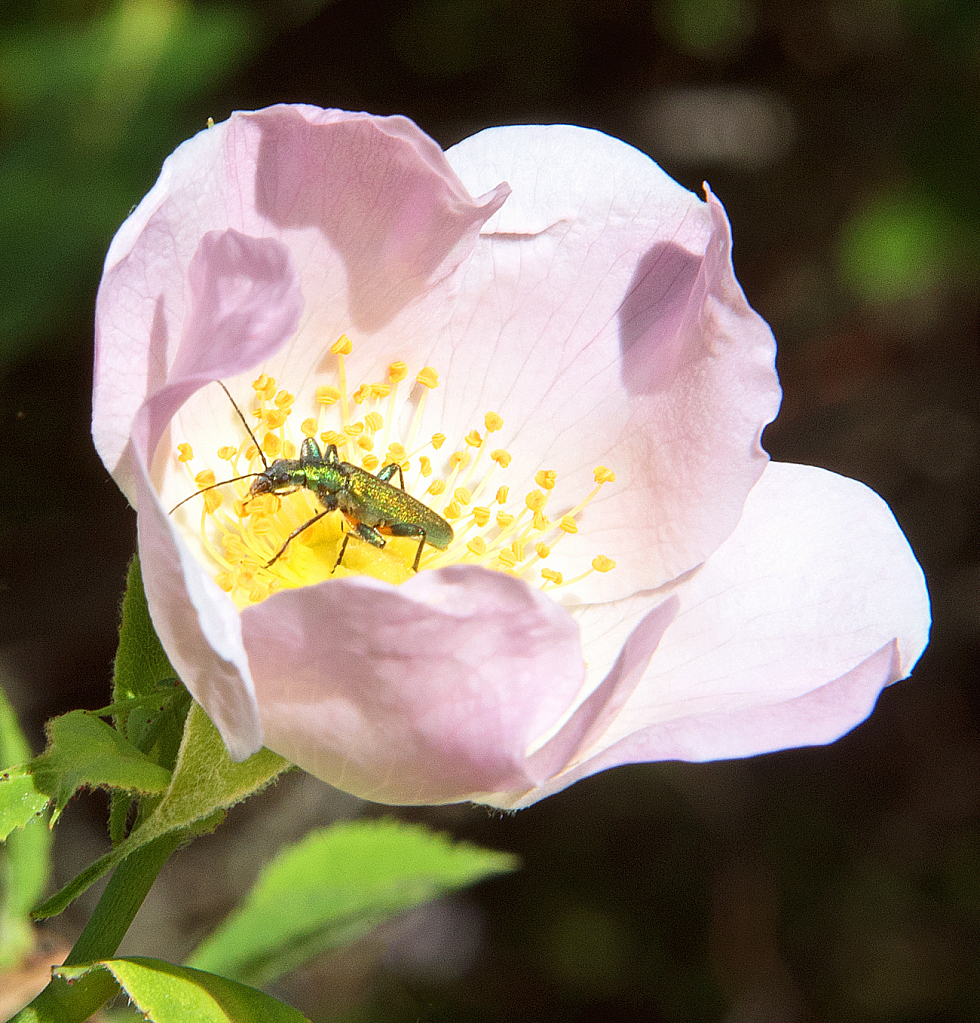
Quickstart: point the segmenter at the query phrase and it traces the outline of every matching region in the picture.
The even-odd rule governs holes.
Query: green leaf
[[[115,725],[144,753],[154,752],[154,760],[172,769],[177,755],[190,698],[181,685],[180,690],[187,703],[179,702],[170,688],[171,680],[179,685],[179,681],[154,629],[147,604],[138,554],[130,561],[121,612],[120,639],[115,660],[113,694],[113,709]],[[110,813],[110,833],[114,846],[124,838],[132,799],[117,791],[112,798]],[[156,714],[134,713],[130,706],[134,702],[151,700],[161,698],[160,711]]]
[[[68,981],[78,981],[95,971],[108,971],[146,1019],[156,1023],[302,1023],[308,1019],[296,1010],[269,996],[231,980],[195,970],[175,966],[156,959],[132,957],[111,960],[79,967],[58,967],[53,972],[55,977]]]
[[[116,730],[95,716],[84,711],[73,711],[49,721],[46,727],[49,743],[44,753],[33,762],[31,770],[37,788],[55,801],[54,817],[55,821],[73,794],[81,787],[108,787],[142,795],[164,792],[171,780],[170,772],[145,755]]]
[[[23,767],[0,774],[0,839],[7,841],[0,851],[0,972],[19,962],[35,944],[28,914],[30,908],[43,893],[49,878],[51,834],[42,815],[48,799],[36,790],[33,781]],[[0,765],[22,764],[30,758],[30,748],[19,726],[15,712],[0,688]],[[24,829],[14,835],[11,831],[19,827]]]
[[[0,687],[0,766],[6,767],[24,763],[31,758],[31,751],[28,743],[19,725],[15,711],[7,699],[4,691]]]
[[[17,828],[23,828],[48,806],[49,799],[46,795],[38,791],[29,770],[25,767],[18,767],[2,773],[0,777],[0,840],[4,840]]]
[[[177,676],[152,625],[144,590],[139,559],[134,555],[128,568],[127,585],[122,605],[119,645],[115,659],[114,682],[114,701],[152,694],[160,680]]]
[[[244,903],[199,947],[189,960],[189,965],[262,985],[327,949],[360,937],[388,918],[441,895],[499,873],[516,870],[517,860],[509,855],[450,840],[423,827],[390,820],[345,822],[315,832],[279,854],[263,871]]]
[[[242,763],[232,761],[218,732],[199,705],[194,702],[186,719],[183,740],[170,783],[160,800],[127,838],[34,911],[32,915],[37,919],[55,915],[61,912],[90,885],[132,852],[168,833],[185,830],[189,838],[212,831],[221,821],[225,810],[266,787],[279,774],[293,765],[267,749],[262,749]]]

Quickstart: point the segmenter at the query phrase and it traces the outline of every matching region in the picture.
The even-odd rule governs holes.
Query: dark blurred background
[[[465,806],[399,813],[523,857],[524,870],[432,907],[283,981],[274,989],[316,1020],[659,1021],[947,1023],[980,1019],[980,743],[977,671],[980,642],[978,255],[980,248],[980,8],[974,0],[666,0],[358,0],[219,3],[184,0],[23,0],[0,9],[0,445],[10,482],[0,503],[0,677],[38,745],[44,718],[72,707],[105,705],[126,561],[134,546],[134,518],[92,449],[89,434],[93,301],[110,236],[154,181],[164,156],[212,118],[285,100],[410,116],[445,147],[490,124],[565,121],[599,128],[642,148],[692,190],[708,179],[733,220],[736,270],[751,302],[774,327],[785,394],[783,411],[764,439],[775,458],[818,464],[869,483],[889,501],[929,576],[936,622],[931,645],[912,678],[885,692],[872,719],[835,745],[733,762],[628,766],[591,779],[510,818]],[[228,906],[279,842],[335,815],[382,814],[297,774],[232,815],[226,828],[177,857],[137,921],[128,951],[180,959]],[[96,797],[73,803],[57,838],[59,883],[104,848],[104,804]],[[55,923],[70,940],[85,908]]]

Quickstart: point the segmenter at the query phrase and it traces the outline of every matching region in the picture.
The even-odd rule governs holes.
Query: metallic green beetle
[[[299,459],[278,459],[257,475],[250,487],[250,497],[268,493],[283,495],[305,488],[313,492],[323,509],[291,533],[275,556],[266,564],[267,568],[280,557],[293,539],[327,514],[339,509],[354,529],[345,533],[334,569],[341,563],[350,537],[354,533],[377,548],[385,547],[384,534],[399,537],[418,537],[419,544],[412,567],[417,572],[425,543],[445,550],[454,538],[452,526],[434,511],[406,491],[401,466],[397,463],[387,464],[375,475],[353,464],[340,460],[336,445],[327,445],[325,457],[313,437],[303,440]],[[397,472],[401,487],[393,486],[389,481]]]
[[[399,537],[418,537],[419,543],[412,567],[417,573],[424,544],[445,550],[454,539],[453,529],[445,519],[405,490],[403,472],[398,462],[385,465],[376,475],[351,463],[340,460],[337,447],[330,443],[324,456],[314,438],[305,438],[298,459],[278,459],[269,465],[255,436],[227,388],[221,381],[216,381],[225,392],[257,449],[264,466],[261,472],[244,474],[203,488],[181,501],[170,510],[171,514],[185,502],[207,491],[236,481],[254,477],[249,493],[250,498],[268,493],[282,496],[305,488],[314,493],[323,509],[292,532],[265,567],[269,567],[281,557],[292,540],[328,513],[339,509],[353,529],[345,533],[332,573],[341,564],[350,536],[354,534],[377,548],[385,547],[384,534]],[[397,472],[400,488],[389,482]]]

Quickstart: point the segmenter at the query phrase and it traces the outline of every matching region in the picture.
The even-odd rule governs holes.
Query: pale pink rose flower
[[[265,745],[341,789],[386,803],[480,802],[502,807],[523,806],[597,771],[626,762],[734,757],[835,739],[866,717],[883,687],[907,675],[927,642],[930,609],[921,570],[884,502],[861,484],[812,467],[769,463],[759,438],[780,402],[771,332],[746,302],[732,272],[729,224],[717,199],[689,194],[640,152],[598,132],[563,125],[506,127],[481,132],[444,153],[410,121],[299,106],[234,114],[180,146],[111,244],[98,297],[93,432],[101,457],[138,512],[139,549],[152,618],[174,666],[240,760]],[[410,571],[418,540],[390,540],[383,552],[354,536],[338,565],[339,512],[295,539],[275,565],[263,567],[292,529],[321,508],[307,490],[264,520],[247,494],[250,479],[196,497],[192,473],[210,467],[218,481],[264,468],[256,459],[215,452],[252,443],[217,380],[225,384],[271,454],[294,458],[304,435],[348,438],[340,457],[377,472],[392,441],[406,444],[406,488],[454,526],[455,539],[446,551],[426,543],[419,573]],[[530,493],[542,529],[514,549],[506,515],[519,516]],[[389,384],[359,403],[353,388],[374,381]],[[439,371],[435,389],[413,381],[424,366]],[[266,552],[242,561],[234,552],[251,544]],[[353,347],[345,357],[330,352],[344,334]],[[274,522],[271,541],[248,523]],[[205,514],[215,494],[226,494],[221,510]],[[289,422],[278,426],[276,389]],[[472,458],[454,471],[453,451]]]

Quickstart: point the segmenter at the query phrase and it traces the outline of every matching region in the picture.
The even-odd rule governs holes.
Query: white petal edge
[[[907,676],[927,644],[930,622],[929,599],[922,570],[885,501],[861,483],[815,467],[771,462],[750,495],[736,531],[703,566],[673,588],[681,602],[679,613],[665,633],[639,686],[605,734],[550,783],[506,805],[527,805],[590,774],[622,763],[676,759],[696,761],[748,756],[779,749],[833,741],[866,718],[881,688]],[[609,609],[577,612],[589,660],[590,613],[604,617]],[[653,594],[639,594],[622,602],[625,617],[636,601],[654,601]]]

